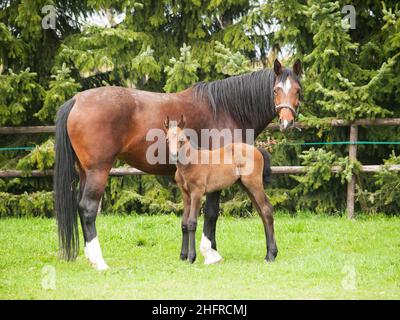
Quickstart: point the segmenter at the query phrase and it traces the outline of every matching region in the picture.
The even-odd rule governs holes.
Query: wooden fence
[[[400,118],[392,119],[377,119],[373,120],[367,119],[361,119],[351,122],[339,119],[335,119],[330,122],[330,126],[335,127],[350,127],[349,140],[349,158],[353,160],[357,160],[357,151],[358,131],[358,126],[396,126],[400,125]],[[0,127],[0,134],[22,134],[45,133],[55,133],[55,126],[32,126],[30,127]],[[353,218],[354,212],[355,184],[355,175],[347,185],[347,213],[349,218]],[[300,174],[305,172],[306,167],[302,166],[272,166],[272,174]],[[132,167],[123,167],[121,168],[113,168],[110,173],[111,176],[140,175],[147,174]],[[24,172],[17,170],[2,170],[0,173],[0,178],[4,178],[27,177]],[[383,165],[362,165],[361,172],[377,172],[382,170]],[[34,170],[28,175],[31,177],[38,177],[51,176],[54,170],[46,170],[44,171]],[[279,125],[275,124],[271,124],[267,126],[267,130],[279,131]],[[396,171],[400,171],[400,165],[391,165],[388,170]],[[299,128],[308,128],[306,123],[296,122],[295,126]],[[340,167],[335,166],[331,168],[333,172],[338,172]]]

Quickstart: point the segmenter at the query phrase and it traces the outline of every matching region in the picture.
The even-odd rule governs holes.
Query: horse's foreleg
[[[197,219],[201,204],[201,198],[203,194],[203,193],[195,191],[196,192],[191,192],[190,197],[190,201],[191,203],[190,208],[190,212],[188,222],[189,244],[189,246],[188,259],[190,263],[193,263],[196,259],[195,237],[197,226]]]
[[[204,256],[205,260],[205,264],[210,264],[217,263],[223,259],[217,251],[216,246],[216,240],[215,236],[217,219],[218,219],[220,197],[221,191],[217,191],[207,195],[205,208],[203,232],[201,241],[200,246],[200,253]]]
[[[97,235],[96,227],[95,223],[100,201],[104,191],[108,176],[108,170],[88,170],[86,173],[86,180],[79,204],[79,210],[85,242],[85,255],[97,270],[106,270],[108,267],[103,258]]]
[[[180,257],[181,260],[186,260],[188,257],[189,236],[188,231],[188,221],[190,210],[190,195],[182,189],[183,202],[184,204],[184,210],[182,218],[182,225],[181,223],[182,231],[182,245]]]

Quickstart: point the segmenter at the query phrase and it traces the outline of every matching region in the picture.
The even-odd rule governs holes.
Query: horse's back
[[[146,137],[150,129],[163,130],[163,123],[168,113],[172,113],[176,117],[182,113],[181,109],[188,105],[190,93],[172,94],[158,93],[120,87],[110,86],[90,89],[79,93],[75,96],[75,104],[69,115],[67,125],[68,132],[72,145],[79,160],[84,167],[101,166],[107,167],[118,158],[132,166],[147,172],[157,174],[170,174],[174,172],[173,166],[157,164],[153,165],[149,164],[146,158],[146,150],[153,142],[147,141]]]

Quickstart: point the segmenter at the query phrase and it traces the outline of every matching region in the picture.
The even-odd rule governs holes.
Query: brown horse
[[[85,244],[85,253],[90,262],[99,270],[108,268],[102,256],[95,225],[99,204],[104,191],[109,173],[116,159],[121,159],[133,167],[151,174],[164,175],[173,175],[176,169],[174,165],[162,163],[149,163],[146,150],[155,142],[146,138],[150,129],[163,130],[163,122],[167,115],[177,118],[182,114],[186,115],[188,127],[199,133],[203,129],[233,130],[238,129],[253,129],[255,138],[273,119],[278,113],[281,125],[281,130],[285,130],[293,124],[299,102],[301,63],[297,60],[292,69],[284,68],[276,59],[273,70],[263,70],[207,83],[199,83],[188,89],[175,94],[156,93],[118,87],[103,87],[83,91],[62,106],[57,116],[56,125],[56,152],[54,185],[55,189],[55,204],[61,253],[66,260],[75,260],[79,250],[77,212],[79,212]],[[216,253],[215,229],[219,208],[220,191],[208,194],[205,211],[204,236]],[[74,182],[79,179],[79,196],[73,190]]]
[[[208,150],[195,148],[189,141],[184,132],[185,122],[183,115],[178,123],[167,118],[165,123],[167,140],[170,154],[176,160],[176,168],[175,179],[181,191],[184,204],[184,211],[182,219],[182,226],[189,232],[182,235],[182,247],[180,256],[182,260],[188,259],[191,264],[196,260],[195,235],[202,197],[206,193],[219,191],[239,181],[249,195],[263,222],[267,246],[266,261],[273,261],[278,252],[274,235],[273,216],[273,207],[264,193],[263,181],[270,176],[270,163],[268,154],[261,152],[251,145],[243,143],[230,143],[219,149]],[[213,253],[209,254],[211,247],[206,245],[207,241],[202,240],[203,244],[200,249],[206,258],[205,263],[208,264],[216,262]]]

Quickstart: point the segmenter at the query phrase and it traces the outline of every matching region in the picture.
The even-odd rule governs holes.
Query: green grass
[[[100,216],[97,225],[104,256],[111,269],[105,272],[98,272],[91,268],[81,252],[76,262],[70,263],[58,260],[56,228],[54,219],[0,219],[0,299],[258,299],[400,299],[400,218],[379,216],[363,217],[350,221],[343,217],[316,216],[309,214],[300,214],[295,217],[279,213],[275,217],[276,236],[279,252],[277,260],[273,263],[264,263],[265,243],[261,221],[257,218],[239,218],[221,217],[218,223],[217,239],[219,251],[224,258],[223,262],[217,265],[205,266],[199,252],[197,261],[192,265],[179,260],[180,238],[180,219],[175,216]],[[45,265],[55,269],[56,289],[44,289],[42,283],[49,277]],[[202,224],[197,235],[200,240]]]

